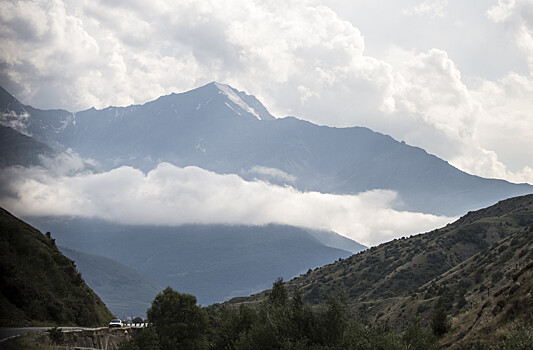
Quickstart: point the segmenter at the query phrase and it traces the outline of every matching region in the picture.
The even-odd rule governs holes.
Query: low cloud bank
[[[59,175],[41,167],[24,168],[14,167],[3,169],[0,173],[0,205],[18,216],[69,216],[94,217],[125,224],[177,225],[193,223],[206,224],[236,224],[259,225],[275,223],[318,229],[332,230],[367,245],[375,245],[398,237],[427,231],[444,225],[454,218],[410,212],[400,212],[390,208],[397,195],[394,191],[376,190],[354,195],[337,195],[314,192],[301,192],[291,187],[281,187],[262,181],[246,181],[236,175],[222,175],[196,167],[182,168],[163,162],[146,174],[132,167],[121,167],[101,174],[81,174],[74,176]]]

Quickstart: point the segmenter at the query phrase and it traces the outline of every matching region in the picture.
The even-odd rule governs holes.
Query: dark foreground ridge
[[[55,245],[55,240],[48,235],[44,235],[39,231],[13,216],[0,207],[0,325],[6,327],[15,327],[34,325],[42,325],[101,326],[106,324],[113,316],[100,299],[85,283],[81,275],[77,270],[74,262],[63,255]]]

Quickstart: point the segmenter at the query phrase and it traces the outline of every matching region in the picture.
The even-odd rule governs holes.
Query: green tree
[[[157,295],[153,301],[151,306],[147,311],[148,320],[155,329],[161,349],[165,350],[182,349],[199,349],[204,347],[204,331],[207,325],[207,319],[205,313],[197,304],[196,297],[188,294],[183,294],[176,291],[169,287]]]
[[[440,337],[447,333],[449,330],[451,325],[448,319],[447,313],[443,307],[440,307],[435,313],[432,318],[431,329],[432,327],[433,332],[436,336]]]
[[[425,350],[438,349],[439,347],[438,341],[436,337],[433,332],[429,328],[423,327],[420,321],[420,318],[415,318],[409,325],[405,331],[402,337],[403,342],[406,344],[408,349],[417,350]]]
[[[274,306],[279,307],[284,306],[287,304],[288,298],[288,294],[283,284],[283,279],[282,277],[278,277],[274,283],[271,292],[269,296],[269,302]]]

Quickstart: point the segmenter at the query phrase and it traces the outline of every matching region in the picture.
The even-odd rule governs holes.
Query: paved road
[[[25,327],[23,328],[0,328],[0,342],[2,342],[12,337],[22,335],[30,332],[34,332],[45,331],[51,328],[52,327]],[[64,330],[82,329],[81,327],[59,327]]]

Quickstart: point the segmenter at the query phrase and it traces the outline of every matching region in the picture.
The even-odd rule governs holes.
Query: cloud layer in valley
[[[105,173],[66,176],[70,171],[64,166],[53,172],[40,167],[25,168],[19,167],[6,168],[0,172],[0,205],[18,216],[66,216],[95,217],[114,222],[129,224],[179,225],[189,223],[212,224],[216,223],[260,225],[277,223],[317,229],[332,230],[367,245],[373,245],[399,237],[427,231],[444,225],[454,219],[419,213],[402,212],[391,209],[391,203],[397,198],[393,191],[378,190],[362,193],[358,195],[337,195],[314,192],[300,192],[291,187],[281,187],[262,181],[246,181],[236,175],[221,175],[195,167],[180,168],[167,163],[162,163],[146,174],[132,167],[121,167]]]
[[[454,0],[351,1],[339,0],[324,1],[312,0],[282,1],[243,0],[169,1],[38,0],[3,2],[0,6],[0,83],[24,102],[42,108],[64,108],[74,111],[87,108],[142,103],[171,92],[185,91],[214,80],[224,82],[255,95],[278,116],[293,115],[316,123],[337,126],[366,126],[426,149],[465,171],[483,176],[533,183],[533,99],[533,4],[531,0],[466,1]]]

